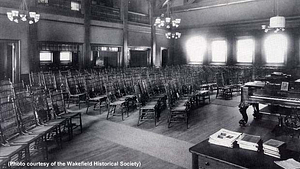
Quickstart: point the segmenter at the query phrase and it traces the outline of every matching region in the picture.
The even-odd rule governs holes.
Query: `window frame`
[[[70,5],[70,10],[73,11],[80,12],[82,7],[80,2],[75,0],[71,0]],[[72,2],[74,5],[74,3],[78,5],[79,9],[78,7],[78,11],[76,8],[76,10],[72,9]]]
[[[203,64],[208,51],[208,40],[204,37],[206,36],[198,35],[197,36],[189,37],[191,38],[187,39],[186,43],[186,47],[187,61],[188,63],[186,64],[192,64],[190,65],[199,64]],[[187,44],[189,40],[193,39],[194,38],[199,38],[205,42],[205,48],[204,48],[202,60],[198,59],[201,61],[191,61],[190,52],[189,54]],[[198,57],[199,59],[199,56]]]
[[[285,66],[287,63],[287,58],[289,47],[289,39],[286,33],[271,33],[273,34],[268,34],[263,38],[262,45],[262,51],[264,52],[262,52],[264,64],[266,66]],[[266,51],[265,44],[266,39],[270,36],[272,36],[273,35],[283,35],[286,39],[286,48],[284,52],[283,61],[283,63],[268,63],[267,60],[267,55]]]
[[[43,64],[53,63],[53,52],[51,51],[39,51],[39,62]],[[41,55],[40,54],[43,53],[50,53],[51,54],[50,57],[51,57],[50,60],[41,60]]]
[[[72,59],[73,55],[73,52],[71,51],[60,51],[59,54],[59,59],[60,63],[61,63],[65,64],[72,63],[73,57]],[[67,53],[66,52],[70,53],[70,59],[68,60],[61,60],[61,53],[63,52]]]
[[[228,56],[229,48],[228,40],[225,38],[215,38],[211,40],[210,43],[210,64],[222,65],[226,65],[228,60]],[[219,62],[213,61],[213,42],[215,42],[216,41],[225,41],[226,45],[226,50],[225,61],[223,62]]]
[[[256,41],[254,37],[252,36],[240,36],[236,38],[235,43],[235,50],[234,48],[235,52],[234,54],[235,56],[235,61],[237,65],[250,65],[254,64],[255,60],[256,52],[257,50],[256,45]],[[245,40],[247,39],[252,40],[254,42],[252,60],[251,62],[238,62],[238,41],[241,40]]]

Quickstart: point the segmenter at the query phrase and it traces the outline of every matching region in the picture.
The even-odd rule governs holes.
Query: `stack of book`
[[[238,143],[240,148],[254,151],[258,151],[261,147],[261,145],[262,141],[260,136],[252,135],[244,133],[239,137],[238,141],[237,139],[237,143]]]
[[[269,140],[262,144],[264,145],[263,146],[264,154],[278,158],[281,158],[282,155],[284,150],[286,149],[286,144],[285,142],[273,139],[271,139]]]
[[[223,146],[231,148],[233,148],[233,146],[236,141],[242,133],[231,131],[223,128],[218,131],[210,136],[208,142],[212,144]]]

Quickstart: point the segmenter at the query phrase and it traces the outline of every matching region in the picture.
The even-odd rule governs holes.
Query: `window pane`
[[[226,62],[227,52],[227,44],[225,40],[220,40],[216,41],[213,41],[212,44],[212,62]]]
[[[265,39],[264,44],[265,54],[267,63],[284,63],[284,61],[287,49],[287,37],[281,34],[272,34]]]
[[[193,63],[198,62],[202,62],[203,60],[204,55],[206,51],[206,40],[202,37],[193,37],[187,41],[186,44],[187,54],[190,62]]]
[[[72,53],[70,52],[60,52],[60,61],[66,61],[71,62],[72,60]]]
[[[40,61],[45,62],[52,62],[53,56],[51,52],[43,51],[41,51],[40,54]]]
[[[255,44],[253,39],[242,39],[237,41],[237,62],[249,63],[252,62],[254,54],[255,48]]]
[[[78,11],[80,11],[80,3],[79,2],[75,2],[71,1],[71,10]]]

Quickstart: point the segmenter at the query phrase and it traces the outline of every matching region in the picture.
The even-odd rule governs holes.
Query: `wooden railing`
[[[145,14],[133,12],[129,11],[128,14],[128,21],[134,22],[137,23],[150,24],[149,16]]]
[[[102,20],[110,22],[121,22],[121,18],[120,9],[116,8],[107,7],[98,5],[93,5],[91,9],[92,18],[98,20]]]

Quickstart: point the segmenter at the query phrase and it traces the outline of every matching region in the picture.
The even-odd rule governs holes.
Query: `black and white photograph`
[[[232,169],[236,168],[263,169],[300,169],[300,0],[0,0],[0,169],[124,169],[142,168],[147,169]]]

